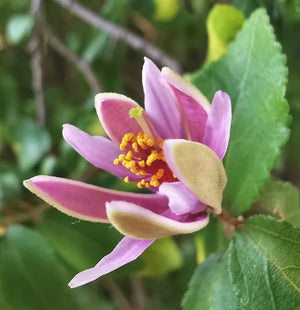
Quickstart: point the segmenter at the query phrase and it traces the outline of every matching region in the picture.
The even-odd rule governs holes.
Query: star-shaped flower
[[[211,105],[202,93],[194,86],[167,68],[159,70],[149,59],[145,59],[143,71],[143,84],[145,95],[145,111],[134,101],[122,95],[111,93],[98,94],[95,99],[95,107],[100,120],[111,140],[97,136],[91,136],[72,125],[64,124],[63,135],[66,141],[80,154],[95,166],[106,170],[127,182],[136,182],[138,187],[146,187],[153,191],[153,194],[141,194],[121,192],[66,179],[47,176],[37,176],[24,182],[25,186],[47,202],[66,214],[89,221],[111,223],[125,236],[113,251],[102,259],[95,267],[84,271],[76,275],[69,285],[75,287],[85,284],[134,260],[157,239],[179,234],[191,233],[201,229],[208,224],[208,209],[217,214],[221,213],[222,198],[227,179],[223,165],[221,161],[226,152],[230,135],[231,117],[231,100],[225,92],[219,91],[215,94]]]

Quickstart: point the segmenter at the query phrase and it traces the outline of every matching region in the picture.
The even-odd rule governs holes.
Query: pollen
[[[119,149],[124,152],[117,157],[113,162],[116,166],[121,164],[135,174],[137,178],[131,177],[131,181],[135,181],[137,183],[137,187],[141,188],[145,187],[148,188],[152,186],[157,187],[164,182],[174,182],[178,180],[167,165],[162,148],[163,146],[163,140],[159,139],[155,141],[144,132],[139,132],[137,135],[133,133],[124,134]],[[129,175],[123,179],[125,183],[129,183]]]

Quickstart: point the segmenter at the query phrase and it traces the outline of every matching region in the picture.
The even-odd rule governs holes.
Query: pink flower
[[[219,91],[215,94],[211,105],[202,93],[194,86],[167,68],[160,70],[146,58],[143,70],[143,84],[145,95],[145,110],[132,100],[122,95],[111,93],[98,94],[95,99],[95,105],[98,116],[111,140],[97,136],[92,136],[71,125],[64,125],[63,136],[72,147],[87,160],[97,167],[106,170],[127,182],[137,182],[138,187],[148,187],[154,194],[140,194],[123,192],[102,188],[76,181],[48,176],[37,176],[24,182],[25,186],[47,202],[66,214],[89,221],[111,223],[125,236],[113,251],[102,259],[95,267],[77,274],[70,283],[70,287],[76,287],[85,284],[134,260],[157,239],[179,234],[193,233],[208,224],[208,209],[217,214],[221,212],[222,195],[227,181],[225,171],[221,161],[226,152],[230,134],[231,118],[231,100],[225,92]]]

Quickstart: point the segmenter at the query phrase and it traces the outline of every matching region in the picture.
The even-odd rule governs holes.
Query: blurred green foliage
[[[32,0],[1,0],[0,5],[0,237],[0,282],[0,307],[4,310],[37,310],[50,308],[57,309],[117,309],[118,298],[112,298],[115,291],[106,283],[113,278],[133,304],[138,290],[132,276],[148,275],[143,278],[142,296],[146,301],[146,309],[179,309],[181,300],[196,266],[196,257],[202,262],[213,252],[225,249],[229,243],[219,222],[213,218],[211,225],[194,236],[181,236],[158,242],[136,261],[86,287],[70,291],[67,287],[68,282],[76,272],[93,266],[117,244],[121,237],[111,226],[77,221],[53,210],[39,213],[44,204],[23,188],[22,181],[39,173],[83,180],[96,185],[119,190],[137,191],[136,187],[125,183],[105,172],[94,169],[62,139],[61,131],[63,123],[71,123],[93,135],[105,135],[93,107],[94,92],[86,76],[74,62],[59,53],[39,26],[38,17],[31,13]],[[299,191],[288,182],[272,181],[263,188],[276,159],[280,163],[272,175],[300,186],[300,58],[300,6],[297,0],[239,0],[225,1],[233,6],[213,6],[224,1],[186,0],[179,1],[149,0],[89,0],[77,2],[89,10],[153,43],[157,47],[178,61],[187,74],[209,98],[215,86],[221,83],[231,93],[238,92],[236,79],[240,78],[235,70],[243,67],[243,44],[250,41],[242,33],[255,29],[260,35],[269,25],[265,18],[245,30],[243,26],[257,8],[265,7],[287,60],[289,78],[286,94],[293,118],[290,139],[279,160],[279,147],[287,138],[286,127],[280,124],[281,119],[273,123],[274,110],[270,108],[270,97],[264,101],[263,119],[271,121],[274,131],[263,146],[270,144],[267,158],[262,154],[260,160],[264,165],[255,171],[251,167],[248,182],[235,176],[236,181],[255,184],[243,197],[245,203],[227,208],[237,215],[247,211],[261,191],[261,196],[254,206],[254,210],[281,217],[281,212],[290,223],[299,226]],[[104,91],[123,93],[143,104],[141,75],[144,53],[135,50],[123,41],[118,41],[105,32],[76,17],[54,1],[43,1],[42,19],[68,50],[86,61],[93,71]],[[185,309],[212,308],[207,297],[213,289],[215,305],[224,305],[217,293],[227,302],[235,294],[229,287],[243,295],[235,283],[230,283],[227,266],[240,272],[235,251],[242,248],[242,242],[245,238],[245,246],[253,251],[253,245],[245,235],[252,234],[263,242],[267,242],[263,235],[255,232],[250,222],[242,232],[235,233],[229,252],[219,252],[204,262],[195,273],[183,304]],[[266,38],[276,42],[270,31],[257,45],[248,49],[257,53],[264,48],[266,58],[271,57],[274,50],[261,44]],[[288,224],[257,219],[273,233],[272,223],[290,238],[291,229]],[[238,153],[248,157],[254,152],[259,139],[244,142]],[[261,74],[262,90],[271,76],[264,72],[262,63],[256,62],[256,67],[252,67],[252,75]],[[41,107],[38,95],[44,98],[47,122],[42,121],[38,112]],[[39,89],[34,88],[34,75],[41,68],[42,83]],[[41,57],[38,69],[34,64],[35,52]],[[278,143],[273,138],[280,130],[284,136]],[[235,186],[231,186],[227,201],[234,197]],[[265,124],[259,123],[253,132],[265,130]],[[261,175],[263,180],[258,184],[252,180]],[[280,85],[281,98],[282,102],[285,85]],[[232,168],[229,173],[240,175],[240,171]],[[252,284],[252,274],[247,274],[247,281]],[[248,260],[252,264],[256,259],[253,254]],[[290,302],[296,304],[298,298],[293,296]],[[258,95],[253,87],[252,98]],[[262,103],[257,96],[257,107]],[[38,41],[38,50],[32,43]],[[234,137],[238,141],[239,129]],[[236,300],[236,306],[238,310],[240,300]],[[284,61],[277,66],[284,68]],[[198,283],[203,277],[207,282]],[[287,111],[281,111],[284,119]],[[202,296],[198,293],[203,285]],[[198,71],[204,63],[204,70]],[[231,165],[236,166],[237,158]],[[293,289],[287,288],[290,295]],[[232,128],[244,125],[240,123]],[[228,291],[223,290],[223,283]],[[230,68],[232,76],[227,73]]]

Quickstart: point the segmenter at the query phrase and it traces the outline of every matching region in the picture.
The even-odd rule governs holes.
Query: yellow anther
[[[160,148],[162,149],[163,147],[163,140],[162,139],[158,139],[157,142]]]
[[[149,188],[150,186],[157,187],[161,184],[163,176],[168,168],[164,162],[166,161],[164,155],[162,148],[163,146],[163,140],[159,139],[155,141],[152,136],[150,129],[148,132],[139,132],[137,135],[131,132],[125,135],[124,136],[120,145],[120,149],[125,151],[128,154],[120,154],[119,157],[114,160],[114,164],[117,165],[121,164],[133,173],[142,178],[136,185],[140,188],[144,187]],[[127,176],[124,180],[127,184],[130,182]],[[169,172],[165,174],[168,178]],[[176,179],[175,174],[172,178]],[[164,182],[169,181],[164,179]],[[148,180],[146,182],[144,178]]]
[[[128,160],[132,160],[132,151],[129,151],[126,156],[127,161]]]
[[[154,181],[155,180],[151,180],[150,183],[151,186],[157,187],[161,184],[156,180]]]
[[[118,158],[120,162],[121,161],[124,161],[126,159],[126,155],[124,154],[120,154]]]
[[[125,184],[126,183],[130,183],[129,178],[127,175],[124,179]]]
[[[146,176],[147,174],[144,170],[140,170],[136,172],[137,177],[138,176],[143,175],[141,176]]]
[[[131,160],[129,163],[128,167],[129,165],[129,169],[130,167],[131,169],[135,168],[135,162]]]
[[[154,141],[153,140],[149,138],[149,140],[148,138],[146,144],[151,147],[154,145]]]
[[[132,147],[136,153],[137,151],[138,153],[138,146],[136,142],[132,143]]]
[[[173,173],[173,178],[176,179],[177,179],[176,175],[174,174]]]
[[[146,161],[142,160],[138,162],[139,166],[141,167],[145,167],[145,162]]]
[[[164,169],[159,169],[157,173],[156,174],[157,179],[161,179],[164,173]]]
[[[152,150],[150,155],[148,157],[146,163],[148,166],[152,166],[151,165],[156,159],[158,159],[158,154],[156,150]]]

